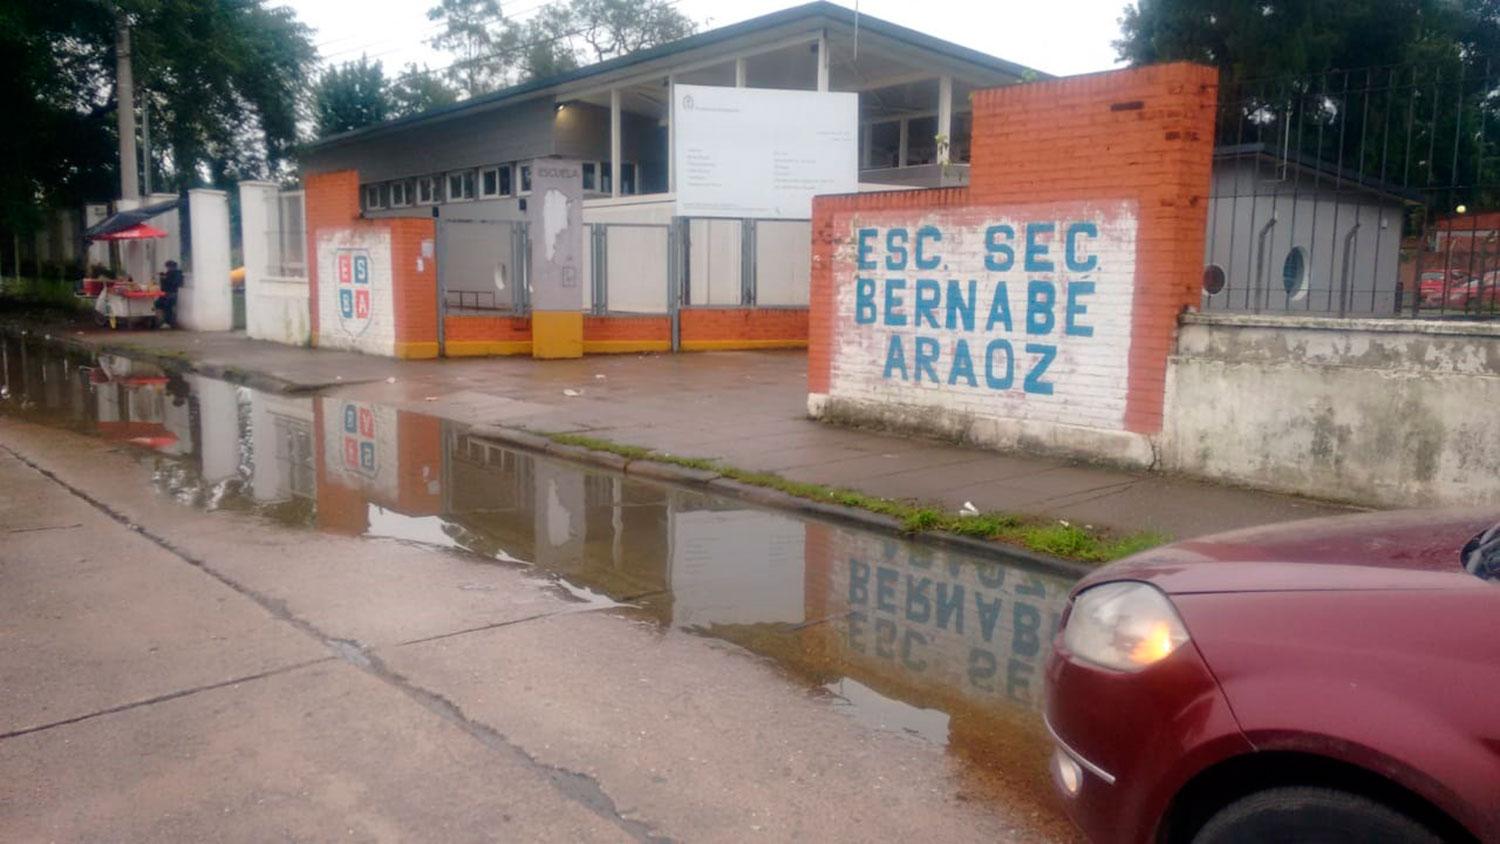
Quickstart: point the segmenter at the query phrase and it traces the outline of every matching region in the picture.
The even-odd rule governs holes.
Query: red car
[[[1419,294],[1422,307],[1463,307],[1467,294],[1469,278],[1465,272],[1458,270],[1439,271],[1422,272],[1419,283]]]
[[[1046,719],[1056,745],[1051,770],[1071,816],[1092,840],[1104,842],[1399,841],[1500,841],[1500,511],[1481,512],[1386,512],[1258,528],[1178,543],[1118,562],[1085,578],[1074,590],[1048,665]]]

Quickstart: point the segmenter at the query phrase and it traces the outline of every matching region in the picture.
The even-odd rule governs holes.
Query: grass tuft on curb
[[[749,485],[770,489],[808,500],[861,509],[896,519],[907,533],[938,531],[979,539],[1013,544],[1058,557],[1092,563],[1108,562],[1170,541],[1169,537],[1155,532],[1139,532],[1117,537],[1063,521],[1031,519],[1012,514],[993,512],[961,515],[933,505],[881,498],[845,488],[791,480],[771,472],[743,470],[708,458],[685,457],[580,434],[535,432],[559,444],[613,454],[629,460],[649,460],[699,470],[715,472],[723,477]]]

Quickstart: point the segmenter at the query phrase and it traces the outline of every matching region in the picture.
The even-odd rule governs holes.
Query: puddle
[[[195,375],[177,376],[121,357],[71,355],[44,344],[5,338],[0,346],[0,412],[97,436],[137,450],[152,467],[157,491],[188,506],[253,512],[287,526],[426,543],[531,568],[580,597],[657,624],[734,643],[769,660],[859,723],[947,747],[978,793],[993,794],[1056,815],[1045,766],[1048,744],[1039,714],[1043,666],[1071,582],[1056,576],[842,526],[509,450],[442,419],[337,397],[269,394]]]

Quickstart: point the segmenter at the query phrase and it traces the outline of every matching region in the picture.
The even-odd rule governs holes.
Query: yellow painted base
[[[444,347],[445,356],[451,357],[530,355],[533,345],[530,341],[447,341]]]
[[[438,357],[438,344],[434,341],[421,341],[417,342],[395,342],[394,347],[394,353],[396,357],[404,359],[432,359]]]
[[[584,354],[616,354],[658,352],[670,351],[671,345],[669,340],[584,340],[583,345]]]
[[[723,340],[684,340],[681,345],[682,351],[744,350],[806,348],[809,343],[806,339],[727,339]]]
[[[532,356],[539,359],[565,359],[582,357],[584,351],[583,338],[583,314],[579,311],[551,312],[547,311],[533,311],[531,316],[532,338]]]

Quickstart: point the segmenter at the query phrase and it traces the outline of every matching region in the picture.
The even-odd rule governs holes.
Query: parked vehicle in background
[[[1422,272],[1419,283],[1419,294],[1422,308],[1454,307],[1463,307],[1466,285],[1471,280],[1463,270],[1434,270]]]
[[[1055,742],[1052,773],[1072,818],[1097,841],[1500,841],[1500,635],[1500,510],[1391,512],[1291,523],[1177,543],[1105,567],[1075,586],[1049,661],[1046,717]]]

